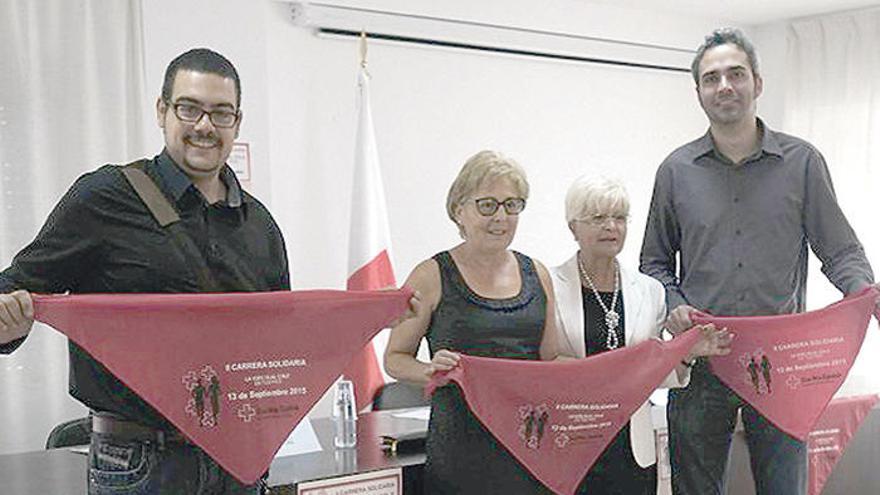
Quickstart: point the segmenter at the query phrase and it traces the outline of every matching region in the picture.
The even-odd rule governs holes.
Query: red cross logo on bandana
[[[249,404],[245,404],[238,410],[237,415],[246,423],[250,423],[256,414],[256,410]]]

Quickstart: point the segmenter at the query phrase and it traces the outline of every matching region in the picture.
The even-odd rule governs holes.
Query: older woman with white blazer
[[[566,219],[580,250],[563,264],[550,270],[557,304],[557,324],[563,336],[559,353],[581,358],[659,337],[666,316],[665,293],[661,284],[655,279],[620,265],[616,258],[624,246],[629,215],[629,201],[625,190],[619,183],[603,178],[581,177],[572,184],[566,196]],[[654,434],[648,402],[640,407],[591,469],[581,486],[581,492],[591,494],[654,495],[656,491],[656,459]],[[663,387],[685,387],[689,380],[689,363],[698,356],[726,354],[730,338],[726,331],[706,327],[703,340],[691,350],[691,354],[664,382]]]

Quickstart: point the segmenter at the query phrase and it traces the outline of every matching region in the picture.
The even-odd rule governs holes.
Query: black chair
[[[86,445],[90,443],[91,425],[91,416],[74,419],[57,425],[50,433],[46,442],[46,449],[51,449],[81,445]]]
[[[384,410],[426,406],[430,406],[430,399],[425,399],[423,388],[417,385],[405,382],[396,381],[387,383],[381,387],[374,397],[372,404],[373,410]]]

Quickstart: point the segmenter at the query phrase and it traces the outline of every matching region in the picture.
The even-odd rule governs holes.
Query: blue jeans
[[[667,412],[670,436],[670,451],[673,495],[722,495],[725,491],[728,457],[738,409],[742,411],[742,416],[757,495],[803,495],[807,494],[808,468],[806,446],[778,429],[743,401],[711,372],[703,361],[693,368],[690,384],[686,388],[670,390]]]
[[[177,495],[181,494],[204,495],[212,494],[235,495],[260,495],[259,484],[247,486],[240,483],[218,465],[199,448],[187,443],[126,440],[92,432],[89,456],[88,495],[147,495],[160,494]]]

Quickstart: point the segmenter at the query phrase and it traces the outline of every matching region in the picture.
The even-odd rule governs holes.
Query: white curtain
[[[144,55],[140,0],[0,0],[0,265],[5,269],[16,252],[33,238],[50,210],[76,177],[107,162],[124,162],[144,155]],[[84,409],[67,395],[67,370],[66,341],[53,331],[38,325],[24,346],[10,356],[0,357],[0,416],[4,421],[0,433],[0,454],[41,449],[52,426],[67,418],[85,414]]]
[[[876,276],[880,276],[880,221],[877,215],[880,190],[880,69],[880,8],[859,11],[793,22],[787,29],[787,53],[785,114],[783,127],[785,131],[804,138],[815,145],[827,159],[839,202],[864,246]],[[874,322],[869,329],[865,344],[842,394],[880,392],[880,335]],[[839,299],[839,294],[824,279],[813,263],[807,301],[812,309]]]

